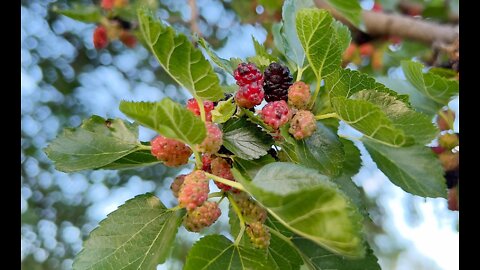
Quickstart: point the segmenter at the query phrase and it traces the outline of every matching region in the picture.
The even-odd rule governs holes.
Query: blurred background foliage
[[[94,114],[110,118],[125,118],[118,108],[119,100],[158,101],[167,95],[182,104],[190,95],[181,89],[161,69],[152,55],[144,47],[127,48],[119,41],[112,42],[107,49],[97,51],[93,46],[92,35],[95,25],[79,22],[52,11],[52,8],[67,9],[77,4],[97,6],[99,1],[21,0],[21,214],[21,251],[22,269],[71,269],[74,256],[81,250],[82,242],[104,217],[128,199],[138,194],[153,192],[169,207],[176,203],[168,188],[175,176],[188,168],[171,169],[160,165],[145,168],[120,171],[100,170],[68,174],[56,171],[42,149],[66,127],[78,126],[84,118]],[[409,228],[421,227],[427,221],[458,238],[457,228],[458,214],[448,211],[445,199],[424,199],[409,195],[391,184],[375,166],[362,147],[364,167],[354,179],[365,190],[364,194],[369,206],[369,212],[374,222],[368,226],[370,242],[384,269],[443,269],[431,258],[417,253],[411,246],[415,239],[407,239],[398,229],[398,224],[408,224]],[[281,19],[282,1],[272,0],[243,1],[196,0],[199,12],[198,26],[202,35],[222,57],[246,57],[255,54],[250,36],[252,35],[275,53],[270,28]],[[373,54],[352,56],[345,64],[382,78],[385,83],[402,77],[398,68],[400,60],[415,58],[430,64],[450,68],[452,64],[446,57],[438,54],[428,46],[411,41],[394,42],[390,39],[371,39],[367,41],[373,45],[381,63],[380,67],[372,65]],[[407,1],[383,0],[379,1],[384,11],[420,16],[439,22],[458,22],[458,1]],[[163,0],[159,1],[145,1],[158,7],[156,15],[190,36],[190,10],[186,0]],[[180,269],[189,248],[199,236],[180,228],[172,258],[158,269]],[[228,233],[229,229],[225,214],[208,232]],[[154,132],[141,128],[140,139],[146,141],[155,136]],[[365,37],[353,32],[354,42],[365,43]],[[372,9],[374,1],[361,1],[363,9]],[[452,101],[453,109],[458,105],[458,101]],[[432,235],[432,241],[442,235]],[[458,132],[458,120],[455,127]]]

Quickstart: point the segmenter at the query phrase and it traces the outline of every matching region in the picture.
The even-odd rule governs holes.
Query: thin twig
[[[196,3],[196,0],[188,0],[188,1],[191,11],[190,26],[192,33],[196,33],[199,37],[201,36],[201,32],[199,28],[197,23],[198,17],[198,11]]]

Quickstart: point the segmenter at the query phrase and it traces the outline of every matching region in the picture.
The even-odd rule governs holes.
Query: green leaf
[[[369,218],[368,210],[364,198],[365,195],[362,194],[362,190],[354,183],[350,176],[346,175],[347,174],[342,174],[342,175],[331,180],[348,196],[351,201],[359,210],[359,211],[365,218]]]
[[[317,96],[316,100],[311,110],[314,115],[318,115],[323,114],[330,113],[334,112],[333,108],[332,108],[329,95],[325,88],[326,87],[321,87],[318,95]]]
[[[305,52],[306,57],[316,76],[318,81],[334,72],[334,71],[340,67],[341,61],[341,52],[333,22],[333,18],[327,10],[313,9],[303,9],[298,12],[296,19],[296,27],[299,39]]]
[[[68,128],[45,148],[45,152],[50,159],[54,162],[57,170],[65,172],[71,172],[89,169],[95,169],[103,167],[139,149],[140,143],[137,139],[138,131],[138,126],[135,124],[130,124],[120,119],[105,119],[95,115],[84,121],[81,126],[77,128]]]
[[[255,113],[247,109],[243,108],[242,109],[242,113],[243,113],[247,116],[247,120],[255,124],[260,126],[265,130],[269,132],[273,132],[274,130],[271,126],[267,125],[259,115],[255,115]]]
[[[220,269],[224,270],[235,269],[243,270],[252,269],[274,269],[271,265],[267,264],[265,255],[256,249],[241,246],[237,246],[223,235],[209,235],[203,237],[193,245],[187,257],[184,270],[215,270]]]
[[[204,139],[206,135],[206,131],[205,124],[191,112],[179,104],[168,98],[166,98],[159,102],[136,102],[122,101],[120,104],[120,111],[132,118],[141,124],[154,130],[166,137],[181,141],[191,146],[201,143]]]
[[[268,60],[270,62],[268,63],[274,62],[278,62],[278,59],[267,52],[266,48],[255,39],[253,35],[251,37],[253,42],[256,55],[256,56],[260,56]]]
[[[235,84],[230,84],[232,85],[222,85],[222,90],[223,88],[224,93],[231,94],[235,94],[235,93],[239,88],[239,86]]]
[[[338,43],[340,48],[340,50],[342,53],[347,49],[350,44],[351,40],[351,34],[349,28],[345,25],[337,21],[334,21],[333,24],[336,34]]]
[[[259,170],[265,165],[275,162],[275,160],[272,156],[268,155],[264,155],[258,159],[251,160],[247,160],[236,157],[234,157],[234,160],[233,167],[239,171],[242,175],[246,176],[250,179],[249,180],[253,179]]]
[[[356,175],[359,171],[362,165],[361,155],[360,151],[355,145],[352,141],[343,138],[339,138],[341,143],[343,144],[343,149],[345,153],[345,159],[343,163],[342,169],[342,173],[348,176],[352,176]]]
[[[404,80],[386,77],[377,77],[376,79],[383,84],[396,92],[400,94],[404,94],[409,96],[409,100],[413,108],[416,110],[432,117],[437,114],[439,110],[444,106],[439,104],[425,96],[414,87],[409,82]]]
[[[284,54],[295,63],[297,67],[303,67],[305,60],[305,53],[304,49],[301,44],[297,33],[296,22],[295,24],[298,11],[304,8],[314,7],[314,4],[312,0],[285,0],[282,9],[282,28],[281,35],[284,46]]]
[[[235,58],[233,57],[229,59],[230,64],[232,68],[232,70],[235,70],[238,66],[241,63],[245,61],[239,58]],[[233,76],[233,71],[232,74]]]
[[[88,23],[96,23],[100,21],[101,17],[102,17],[101,12],[99,7],[95,5],[84,5],[74,4],[71,9],[65,10],[61,10],[56,6],[53,7],[52,10],[53,11],[71,18],[75,20],[76,20]]]
[[[336,106],[333,106],[340,118],[368,136],[388,144],[400,146],[403,145],[411,144],[414,140],[419,143],[428,143],[435,137],[438,132],[431,122],[429,117],[411,109],[407,101],[409,96],[403,95],[398,95],[394,92],[372,78],[356,71],[346,69],[336,71],[326,79],[326,86],[329,92],[332,104],[334,99]],[[364,102],[349,101],[343,102],[343,97],[354,98],[358,100],[368,101]]]
[[[117,118],[118,119],[105,119],[101,117],[96,115],[92,115],[89,119],[84,120],[81,126],[83,129],[102,135],[107,136],[111,136],[122,141],[132,144],[138,144],[138,123],[129,123]]]
[[[240,180],[249,192],[278,220],[290,230],[336,253],[351,257],[360,257],[364,255],[364,251],[360,234],[362,217],[356,208],[342,192],[325,176],[312,169],[290,163],[276,162],[265,166],[257,173],[252,182]]]
[[[317,130],[308,138],[301,140],[294,140],[287,132],[287,127],[282,127],[281,130],[283,136],[286,140],[282,147],[286,144],[290,144],[292,146],[285,149],[288,153],[293,147],[295,154],[292,156],[296,156],[295,163],[298,163],[310,168],[318,170],[321,173],[330,176],[338,175],[342,167],[345,157],[342,144],[339,140],[339,136],[323,123],[317,120]]]
[[[214,72],[210,63],[206,60],[201,51],[192,45],[185,35],[175,33],[174,29],[165,25],[160,21],[155,19],[146,9],[139,9],[138,13],[140,28],[144,38],[148,46],[166,72],[178,83],[189,91],[194,97],[198,97],[205,100],[216,101],[224,97],[223,92],[220,86],[218,77]]]
[[[181,222],[184,211],[173,211],[166,208],[158,198],[151,194],[144,194],[129,200],[115,211],[109,214],[107,218],[99,223],[99,227],[92,231],[89,237],[84,243],[84,248],[77,256],[73,264],[73,269],[79,270],[84,269],[153,269],[159,264],[164,262],[169,254],[178,228]]]
[[[259,127],[243,118],[235,118],[237,119],[232,119],[225,123],[223,129],[223,139],[225,147],[239,158],[250,160],[255,159],[267,154],[267,152],[271,147],[273,143],[273,139],[267,134],[262,131]]]
[[[268,263],[274,267],[274,269],[283,270],[289,270],[300,269],[302,262],[302,258],[297,251],[290,241],[286,241],[286,239],[281,237],[273,232],[271,232],[270,244],[267,251]]]
[[[313,266],[315,270],[324,270],[328,269],[335,270],[380,270],[381,268],[378,262],[378,258],[374,254],[371,248],[367,245],[365,258],[357,259],[345,258],[345,257],[337,255],[327,250],[320,247],[313,242],[301,237],[293,237],[293,242],[299,251],[303,253],[303,257],[308,261],[309,265]]]
[[[229,60],[224,59],[218,56],[213,50],[210,46],[205,39],[201,38],[198,39],[198,44],[204,48],[206,52],[209,56],[212,61],[219,67],[223,69],[226,73],[233,76],[234,68]]]
[[[358,71],[347,69],[340,69],[335,71],[332,75],[326,78],[325,81],[326,88],[331,98],[336,97],[349,97],[354,94],[362,90],[368,89],[369,90],[374,90],[378,92],[383,92],[388,94],[407,104],[408,105],[408,95],[397,95],[397,93],[389,89],[382,84],[375,81],[375,79],[364,73],[361,73]]]
[[[325,249],[313,242],[300,236],[294,234],[284,226],[277,220],[276,220],[270,216],[267,219],[266,223],[270,228],[274,230],[272,234],[278,236],[286,242],[293,246],[295,248],[296,252],[300,254],[305,264],[299,269],[307,269],[324,270],[329,269],[348,270],[352,269],[361,270],[369,270],[380,269],[376,258],[368,244],[369,243],[365,243],[366,247],[366,253],[365,257],[358,259],[347,258],[329,251]]]
[[[447,105],[454,95],[458,95],[459,89],[459,84],[457,80],[450,80],[435,74],[431,72],[425,73],[422,72],[423,64],[411,61],[402,61],[401,63],[402,69],[408,81],[420,92],[425,96],[430,99],[442,106]]]
[[[128,169],[132,169],[142,167],[149,166],[161,163],[157,158],[153,156],[149,150],[138,150],[127,155],[117,160],[102,167],[99,167],[99,169],[108,169],[113,170]]]
[[[380,108],[393,123],[395,127],[403,130],[406,135],[411,137],[419,144],[425,144],[429,143],[438,135],[439,131],[433,124],[431,118],[421,113],[414,111],[403,102],[388,94],[383,92],[377,92],[373,90],[361,90],[350,97],[359,100],[364,100],[376,105]]]
[[[282,55],[286,55],[286,46],[287,46],[285,38],[282,33],[283,24],[280,20],[280,22],[272,24],[271,32],[272,34],[275,47]],[[295,33],[295,36],[298,40],[298,38]],[[287,1],[283,2],[286,3]],[[302,50],[303,52],[303,47]]]
[[[399,147],[390,147],[365,138],[361,138],[363,143],[380,170],[388,177],[390,181],[407,192],[424,197],[446,197],[446,186],[443,169],[438,159],[429,147],[416,145],[398,148]]]
[[[255,64],[260,70],[264,70],[268,67],[271,62],[272,64],[272,60],[270,60],[270,58],[260,55],[254,55],[256,56],[248,57],[247,58],[247,62],[251,62]],[[277,61],[279,60],[274,60]]]
[[[340,118],[343,121],[364,134],[366,136],[382,143],[393,146],[401,146],[408,143],[404,131],[394,126],[393,123],[379,107],[365,100],[352,100],[342,97],[334,97],[331,101],[333,107]]]
[[[360,28],[362,20],[361,14],[362,16],[362,9],[358,0],[326,0],[331,6],[348,20],[356,26]]]
[[[446,68],[438,67],[433,67],[429,69],[429,73],[437,75],[443,77],[447,79],[455,79],[457,75],[457,72],[454,70]]]
[[[236,106],[232,101],[233,97],[225,101],[220,101],[217,105],[214,110],[211,111],[212,119],[213,122],[218,123],[224,123],[230,119],[231,119],[236,110]]]

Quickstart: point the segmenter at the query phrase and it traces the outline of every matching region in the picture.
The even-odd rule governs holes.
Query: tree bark
[[[379,35],[397,36],[402,38],[409,39],[429,44],[441,43],[444,44],[450,44],[454,42],[458,39],[458,26],[442,25],[432,22],[430,22],[408,16],[369,11],[364,10],[362,13],[363,22],[364,22],[367,33],[374,36]],[[340,13],[335,10],[323,0],[315,0],[317,7],[330,10],[333,16],[337,19],[343,22],[349,26],[354,27],[351,23],[346,20]]]

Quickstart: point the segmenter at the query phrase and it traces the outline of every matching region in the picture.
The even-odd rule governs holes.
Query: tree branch
[[[197,23],[198,17],[198,11],[196,3],[196,0],[188,0],[188,4],[189,4],[191,10],[190,27],[192,32],[198,34],[196,35],[201,36],[201,32],[199,28]]]
[[[436,23],[425,21],[408,16],[407,16],[362,10],[362,17],[366,28],[366,32],[371,35],[390,35],[413,40],[429,44],[437,42],[448,44],[455,42],[458,38],[458,26],[441,25]],[[346,20],[340,13],[335,10],[323,0],[315,0],[317,7],[330,10],[333,16],[350,27],[354,27],[351,23]]]

